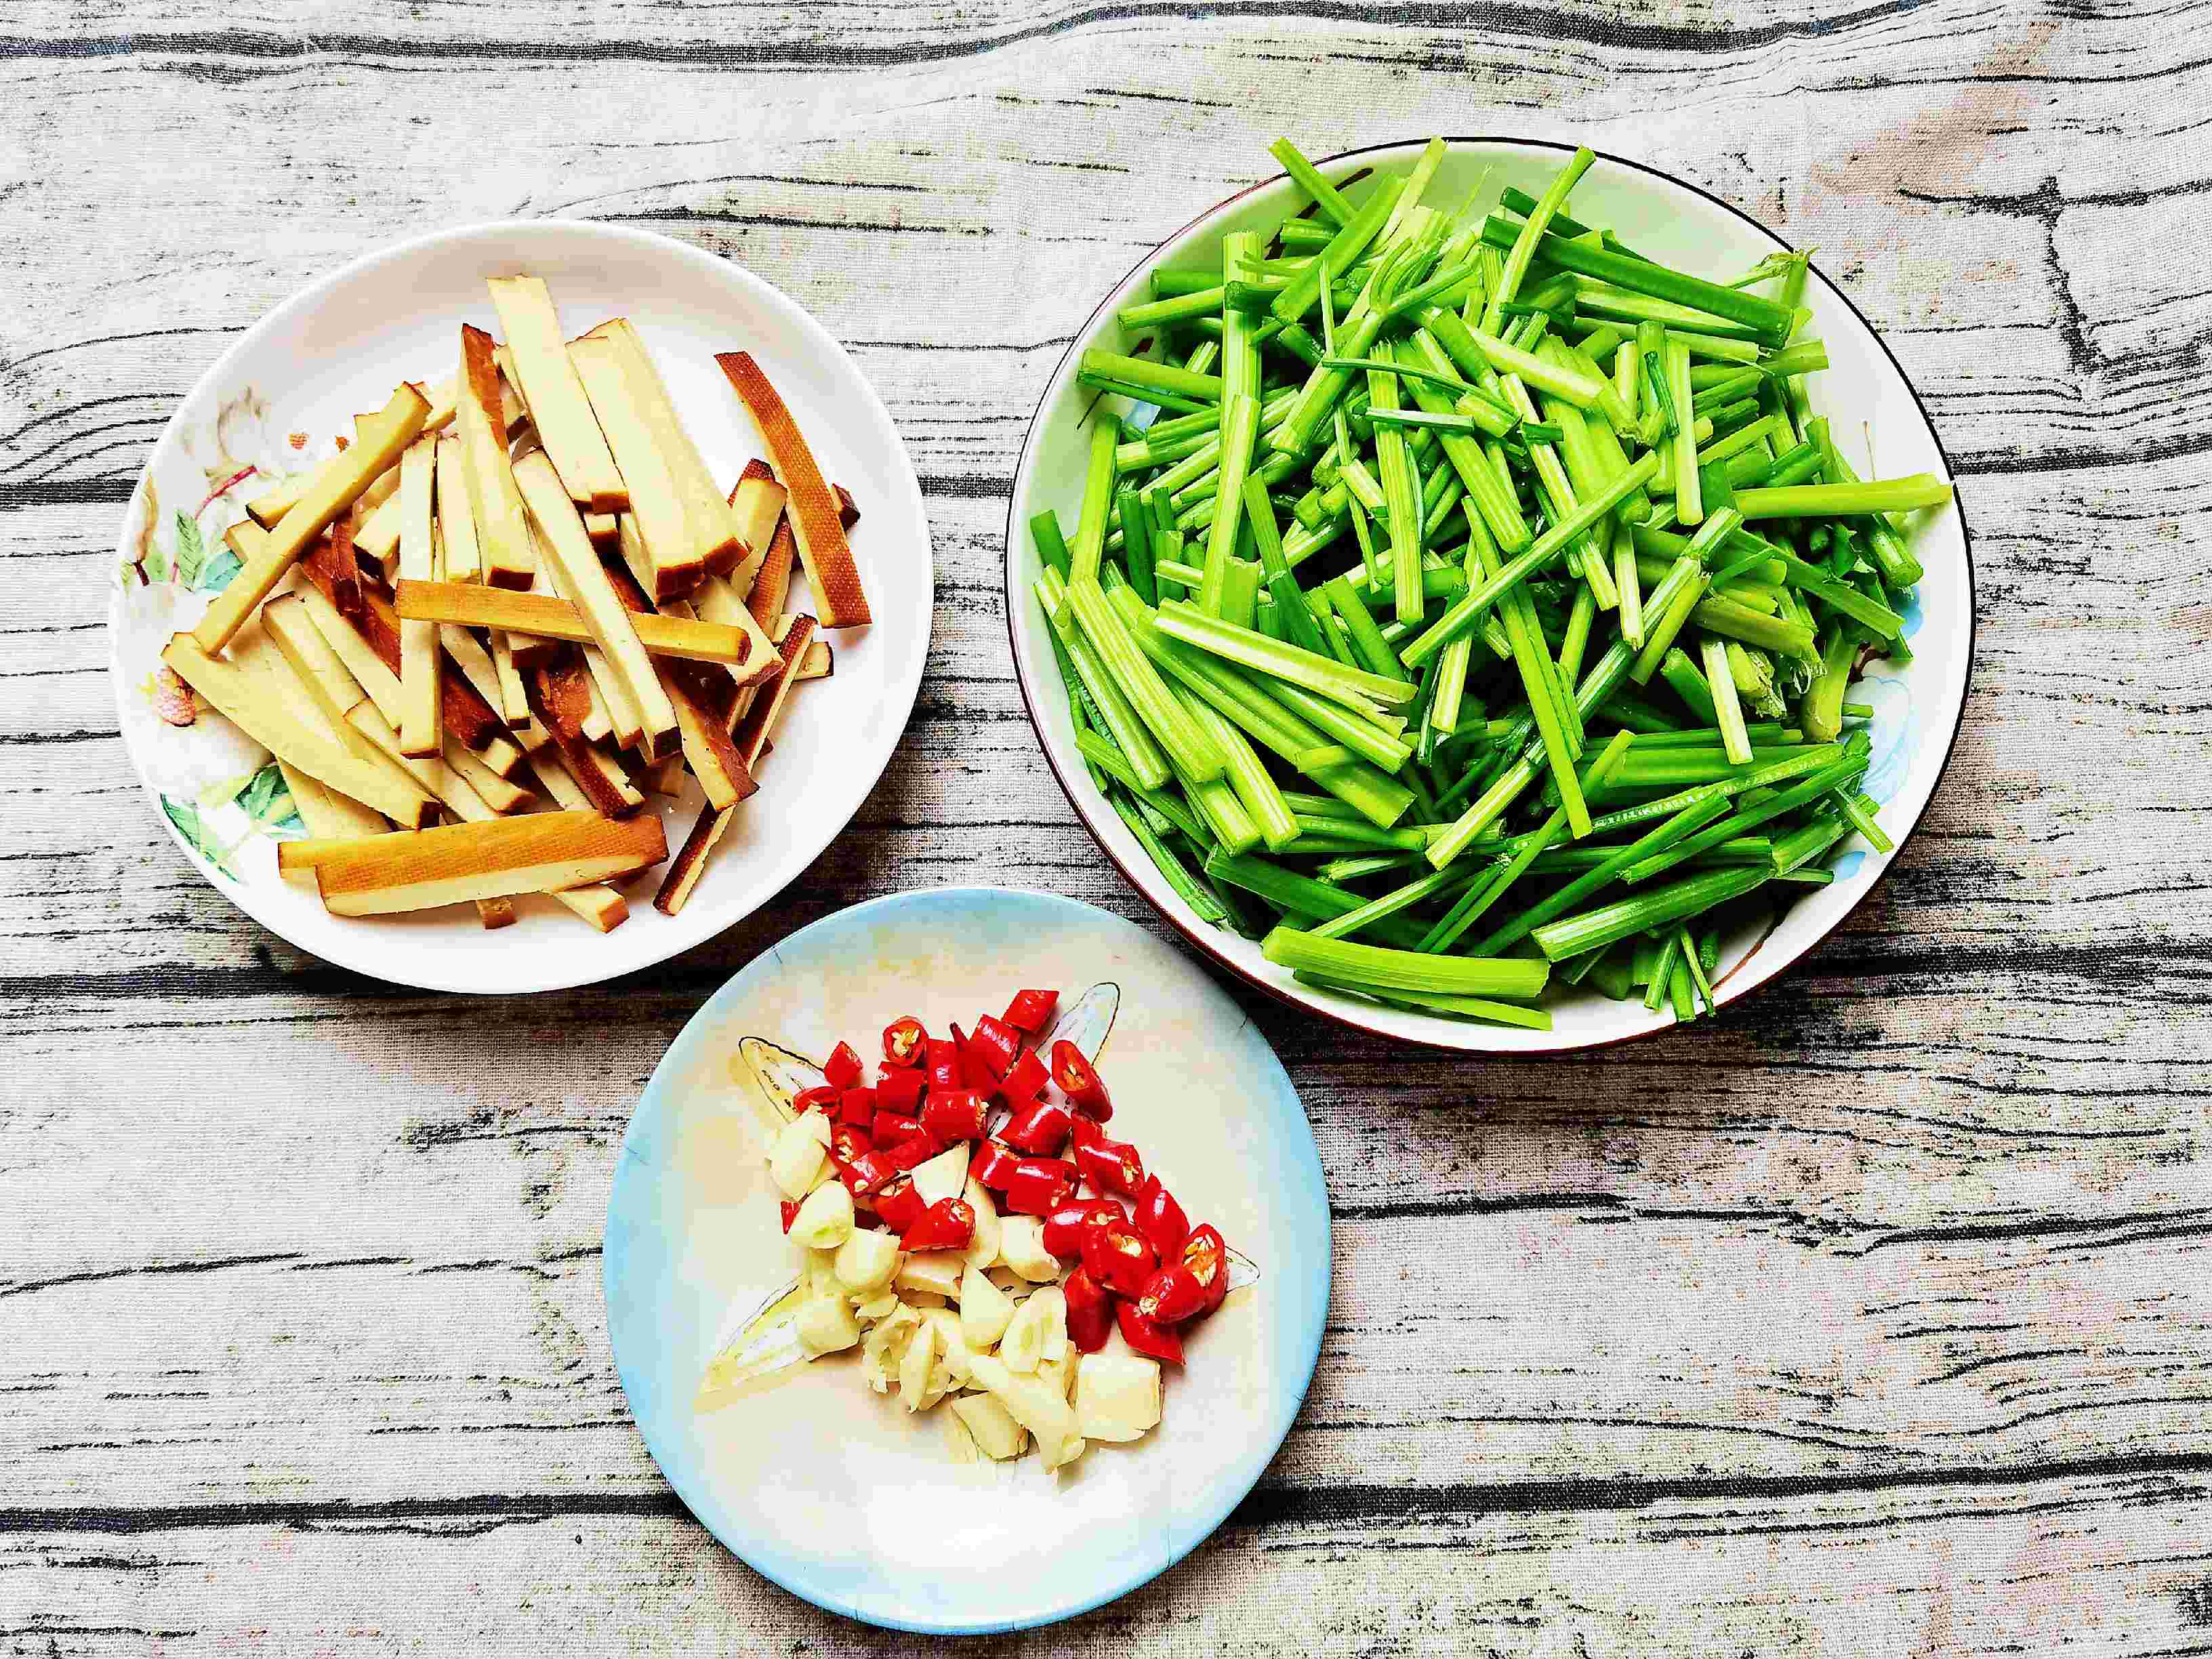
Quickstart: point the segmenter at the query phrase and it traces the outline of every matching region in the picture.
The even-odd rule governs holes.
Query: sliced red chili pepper
[[[1221,1305],[1228,1291],[1228,1253],[1224,1240],[1218,1230],[1208,1223],[1192,1231],[1182,1250],[1183,1266],[1190,1272],[1205,1292],[1205,1300],[1199,1312],[1208,1314]]]
[[[935,1156],[942,1149],[933,1139],[925,1134],[911,1138],[891,1147],[883,1154],[897,1170],[908,1172]]]
[[[1136,1301],[1139,1310],[1146,1317],[1163,1324],[1176,1324],[1193,1316],[1204,1310],[1207,1291],[1190,1269],[1179,1261],[1154,1271],[1147,1279]]]
[[[823,1065],[823,1075],[830,1084],[842,1090],[852,1087],[860,1082],[864,1072],[860,1054],[848,1043],[841,1041]]]
[[[1014,1027],[995,1016],[986,1014],[979,1018],[974,1034],[969,1039],[969,1054],[989,1069],[994,1081],[1005,1078],[1021,1050],[1021,1035]]]
[[[1116,1322],[1125,1342],[1135,1352],[1174,1364],[1182,1365],[1183,1359],[1182,1342],[1176,1331],[1146,1316],[1133,1301],[1120,1301],[1115,1305]]]
[[[917,1115],[926,1087],[926,1079],[920,1068],[887,1069],[874,1089],[878,1108],[907,1115]]]
[[[921,1217],[927,1207],[922,1197],[915,1191],[909,1176],[901,1175],[872,1194],[872,1202],[878,1215],[893,1232],[902,1232]]]
[[[1120,1205],[1111,1199],[1078,1200],[1056,1209],[1046,1218],[1042,1237],[1044,1248],[1056,1256],[1066,1258],[1080,1255],[1085,1233],[1093,1228],[1123,1222],[1126,1218]]]
[[[1006,1207],[1013,1213],[1047,1217],[1066,1202],[1073,1192],[1074,1171],[1059,1160],[1024,1158],[1018,1159],[1005,1187]]]
[[[1084,1179],[1101,1192],[1113,1192],[1133,1198],[1140,1194],[1146,1179],[1140,1156],[1133,1144],[1102,1137],[1091,1144],[1078,1146],[1076,1156],[1077,1165]]]
[[[989,1191],[1003,1192],[1022,1161],[1008,1150],[994,1142],[984,1142],[975,1149],[969,1166],[969,1175]]]
[[[1082,1264],[1100,1284],[1122,1296],[1134,1297],[1141,1292],[1158,1263],[1151,1246],[1122,1218],[1085,1231],[1082,1240]]]
[[[869,1127],[876,1115],[878,1104],[878,1091],[866,1087],[857,1087],[844,1090],[840,1097],[838,1114],[841,1121],[862,1127]]]
[[[903,1016],[888,1024],[881,1034],[884,1061],[890,1066],[902,1068],[918,1067],[923,1060],[927,1035],[921,1022],[912,1016]]]
[[[921,1108],[921,1121],[923,1127],[932,1136],[948,1144],[981,1136],[988,1115],[988,1107],[983,1097],[970,1090],[932,1092]]]
[[[1191,1231],[1185,1212],[1154,1173],[1147,1177],[1133,1208],[1133,1224],[1164,1262],[1181,1255]]]
[[[1080,1149],[1097,1146],[1105,1139],[1104,1132],[1097,1121],[1085,1114],[1075,1113],[1071,1115],[1070,1139],[1079,1158]]]
[[[782,1231],[787,1236],[800,1206],[796,1201],[786,1200],[781,1201],[780,1206]]]
[[[866,1128],[841,1122],[831,1129],[830,1149],[831,1158],[839,1164],[849,1164],[863,1155],[875,1149],[874,1139]]]
[[[855,1198],[866,1197],[878,1191],[901,1172],[881,1151],[870,1150],[848,1161],[839,1175]]]
[[[964,1085],[988,1097],[996,1093],[999,1087],[999,1079],[977,1051],[974,1042],[956,1022],[949,1026],[958,1058]]]
[[[1111,1118],[1112,1109],[1107,1090],[1094,1067],[1073,1042],[1064,1039],[1054,1042],[1051,1053],[1051,1071],[1054,1082],[1078,1106],[1102,1121]]]
[[[874,1116],[870,1127],[871,1136],[878,1146],[890,1147],[924,1136],[927,1133],[923,1123],[917,1119],[896,1114],[878,1111]]]
[[[1113,1298],[1079,1265],[1062,1279],[1060,1287],[1066,1302],[1066,1324],[1070,1340],[1081,1352],[1097,1352],[1103,1347],[1113,1326]]]
[[[1058,996],[1057,990],[1024,989],[1017,992],[1009,1003],[1005,1017],[1005,1022],[1031,1036],[1041,1032],[1050,1022],[1056,1009]]]
[[[928,1085],[933,1089],[956,1089],[966,1086],[960,1067],[958,1049],[951,1040],[930,1038],[926,1042],[926,1066]]]
[[[1044,1157],[1056,1156],[1066,1142],[1073,1115],[1062,1106],[1038,1100],[1017,1109],[1000,1133],[1006,1143],[1020,1152]]]
[[[975,1225],[975,1212],[964,1199],[947,1198],[929,1206],[920,1218],[904,1230],[900,1248],[908,1252],[963,1249],[972,1241]]]
[[[834,1111],[841,1097],[842,1091],[835,1086],[825,1084],[805,1090],[793,1097],[793,1104],[795,1113],[800,1114],[817,1109]]]
[[[1039,1097],[1050,1077],[1043,1063],[1033,1051],[1024,1051],[1015,1061],[1001,1081],[1000,1091],[1008,1103],[1018,1105]]]

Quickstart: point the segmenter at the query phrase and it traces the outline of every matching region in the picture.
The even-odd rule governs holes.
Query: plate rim
[[[335,289],[384,264],[399,262],[447,243],[556,232],[603,238],[678,259],[750,290],[769,309],[783,315],[811,347],[842,361],[860,388],[866,410],[879,417],[892,437],[890,459],[900,481],[911,489],[928,598],[921,610],[921,639],[909,670],[882,706],[901,709],[896,725],[886,724],[881,754],[863,763],[869,779],[848,811],[795,861],[790,874],[702,933],[676,926],[641,958],[583,971],[526,974],[487,984],[438,972],[436,949],[407,953],[401,964],[376,965],[351,947],[352,933],[342,934],[343,949],[325,950],[303,944],[273,920],[243,879],[226,882],[185,839],[125,741],[125,768],[153,807],[153,816],[202,879],[256,924],[311,958],[386,984],[441,994],[480,996],[532,995],[592,986],[650,969],[730,930],[778,896],[848,829],[889,766],[910,721],[927,671],[934,623],[935,555],[927,501],[902,432],[878,389],[843,344],[804,306],[751,268],[653,230],[557,214],[539,217],[492,219],[447,227],[370,248],[295,289],[251,324],[198,375],[175,404],[140,465],[118,526],[116,551],[126,557],[131,525],[156,455],[204,394],[219,391],[227,372],[270,333],[312,308]],[[107,611],[108,676],[120,732],[128,727],[131,690],[118,648],[125,590],[112,585]],[[537,952],[547,964],[594,957],[586,951]],[[526,963],[531,954],[519,950],[490,960]],[[417,956],[430,966],[412,967]]]
[[[1263,1424],[1260,1440],[1271,1439],[1249,1483],[1232,1482],[1225,1501],[1209,1509],[1188,1540],[1095,1593],[1087,1590],[1042,1611],[1010,1619],[933,1622],[876,1615],[763,1565],[717,1530],[701,1513],[667,1467],[631,1401],[631,1377],[615,1341],[611,1291],[621,1255],[614,1247],[616,1205],[624,1174],[634,1162],[641,1173],[651,1166],[632,1154],[631,1139],[647,1103],[691,1034],[716,1018],[739,981],[763,963],[781,972],[777,954],[813,930],[887,909],[965,898],[1032,902],[1084,915],[1091,924],[1132,930],[1148,943],[1166,944],[1128,918],[1095,904],[1051,891],[994,884],[956,884],[907,889],[849,905],[811,922],[737,969],[685,1022],[648,1077],[630,1115],[611,1174],[605,1224],[600,1288],[610,1352],[631,1419],[659,1475],[684,1504],[686,1513],[749,1570],[812,1605],[863,1626],[926,1635],[991,1635],[1043,1627],[1081,1615],[1130,1594],[1173,1569],[1212,1538],[1266,1477],[1303,1410],[1318,1370],[1334,1291],[1334,1228],[1325,1167],[1301,1093],[1270,1039],[1241,1008],[1236,1011],[1273,1060],[1304,1130],[1302,1147],[1320,1208],[1319,1285],[1309,1331],[1292,1332],[1292,1350],[1302,1355],[1298,1376],[1278,1430]]]
[[[1077,328],[1048,375],[1022,440],[1007,505],[1002,582],[1010,657],[1034,737],[1048,768],[1079,820],[1108,860],[1146,903],[1212,966],[1284,1005],[1380,1041],[1433,1051],[1509,1060],[1528,1060],[1607,1049],[1675,1030],[1680,1024],[1669,1011],[1652,1015],[1639,1029],[1585,1041],[1540,1041],[1555,1033],[1528,1033],[1533,1041],[1510,1048],[1485,1045],[1486,1027],[1430,1019],[1437,1035],[1399,1033],[1360,1018],[1359,1011],[1312,1000],[1247,969],[1206,936],[1217,930],[1198,927],[1158,898],[1115,851],[1082,802],[1044,732],[1028,677],[1020,669],[1014,570],[1019,527],[1016,521],[1036,431],[1067,363],[1083,349],[1121,288],[1183,237],[1247,198],[1284,182],[1278,173],[1260,179],[1212,204],[1160,240],[1112,283]],[[1797,951],[1747,975],[1750,957],[1716,988],[1716,1014],[1794,969],[1826,945],[1886,882],[1928,816],[1955,755],[1972,690],[1979,617],[1972,532],[1963,501],[1954,489],[1951,507],[1960,529],[1966,592],[1963,672],[1958,709],[1925,799],[1863,890],[1816,936]],[[1566,155],[1587,147],[1598,160],[1690,191],[1786,252],[1794,247],[1762,221],[1694,182],[1632,157],[1563,141],[1485,134],[1446,134],[1446,146],[1485,145]],[[1950,478],[1957,472],[1923,397],[1879,329],[1808,253],[1808,270],[1867,332],[1905,389]],[[1389,153],[1418,153],[1429,139],[1395,139],[1313,158],[1317,168]]]

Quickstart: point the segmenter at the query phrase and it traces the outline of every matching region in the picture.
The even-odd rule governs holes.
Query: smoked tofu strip
[[[391,914],[475,900],[566,889],[636,873],[666,857],[666,837],[657,816],[612,820],[590,811],[562,811],[402,832],[362,841],[280,842],[280,869],[313,869],[327,909],[343,915]]]
[[[435,757],[440,748],[442,653],[434,622],[400,620],[401,720],[398,724],[403,754],[417,758]],[[433,542],[437,439],[426,436],[416,439],[403,456],[400,492],[402,522],[398,568],[400,580],[435,580],[439,578]]]
[[[490,278],[487,283],[532,422],[567,495],[580,511],[617,512],[629,508],[631,499],[566,349],[550,292],[541,278],[520,275]]]
[[[641,753],[646,760],[657,760],[678,750],[679,739],[676,718],[626,611],[616,595],[551,464],[543,456],[532,455],[515,466],[516,479],[559,576],[559,584],[595,635],[596,642],[637,708],[642,724]]]
[[[841,518],[839,505],[783,400],[750,354],[742,351],[718,354],[715,360],[750,410],[788,496],[786,517],[793,528],[799,556],[804,563],[823,626],[837,629],[868,624],[871,615]]]
[[[500,382],[489,336],[465,325],[459,334],[464,371],[458,396],[457,431],[462,447],[483,581],[499,588],[526,588],[538,566],[525,510],[509,461],[505,435],[494,430],[492,415]]]
[[[390,466],[419,434],[428,410],[425,399],[410,386],[402,386],[382,412],[361,424],[362,440],[343,453],[287,513],[204,615],[192,634],[203,653],[220,652],[246,619],[336,519],[351,507],[368,484]]]
[[[741,520],[714,485],[712,475],[675,411],[665,382],[636,329],[625,319],[613,319],[592,330],[585,338],[605,342],[614,349],[633,404],[647,425],[679,491],[693,541],[708,572],[725,575],[750,552]]]
[[[570,343],[568,352],[630,496],[630,506],[620,520],[631,528],[626,536],[617,526],[618,544],[646,592],[658,601],[690,592],[706,573],[706,557],[667,458],[639,404],[625,372],[621,348],[611,340],[586,336]]]
[[[163,661],[217,712],[281,760],[288,761],[299,771],[408,827],[430,823],[436,808],[431,798],[318,729],[318,725],[288,706],[262,678],[206,654],[190,635],[178,635],[163,654]]]

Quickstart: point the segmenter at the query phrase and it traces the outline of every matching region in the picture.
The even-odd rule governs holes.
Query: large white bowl
[[[1097,344],[1127,351],[1143,334],[1126,335],[1113,313],[1141,297],[1156,267],[1217,264],[1219,241],[1228,232],[1269,229],[1304,199],[1286,178],[1279,177],[1218,204],[1164,244],[1124,277],[1076,333],[1034,416],[1014,482],[1007,531],[1006,606],[1019,679],[1048,760],[1072,803],[1111,860],[1192,945],[1231,972],[1280,999],[1358,1029],[1462,1051],[1546,1053],[1603,1045],[1663,1030],[1674,1016],[1571,988],[1551,1001],[1555,1029],[1547,1032],[1482,1026],[1389,1009],[1302,985],[1262,956],[1257,944],[1205,922],[1178,898],[1090,778],[1075,748],[1067,702],[1031,587],[1041,569],[1027,527],[1034,514],[1052,507],[1071,532],[1079,514],[1087,441],[1082,418],[1091,397],[1075,380],[1081,349]],[[1935,791],[1958,732],[1971,666],[1975,607],[1965,520],[1955,507],[1920,517],[1912,545],[1928,571],[1906,621],[1914,660],[1904,668],[1877,660],[1853,687],[1853,698],[1874,704],[1874,757],[1865,790],[1883,804],[1879,819],[1901,850]],[[1875,331],[1816,264],[1805,296],[1814,314],[1806,333],[1826,340],[1832,367],[1808,380],[1814,408],[1829,415],[1845,452],[1863,459],[1862,433],[1870,434],[1875,473],[1950,472],[1925,409]],[[1602,154],[1573,192],[1571,212],[1586,222],[1609,227],[1638,251],[1697,274],[1729,278],[1786,243],[1749,216],[1696,187],[1634,161]],[[1726,1004],[1749,994],[1814,949],[1867,895],[1892,861],[1855,836],[1838,848],[1832,885],[1805,890],[1771,928],[1746,928],[1723,941],[1718,999]],[[1571,148],[1528,140],[1454,138],[1426,200],[1492,202],[1507,185],[1540,195]],[[1424,146],[1410,142],[1350,152],[1321,163],[1324,175],[1341,181],[1357,168],[1402,173]]]
[[[161,822],[208,879],[260,923],[316,957],[399,984],[466,993],[521,993],[594,982],[658,963],[729,927],[796,877],[852,817],[886,764],[916,696],[930,635],[933,583],[927,520],[915,473],[887,411],[848,355],[799,307],[746,269],[654,234],[586,222],[549,220],[491,223],[440,233],[377,252],[317,282],[258,322],[200,379],[165,428],[126,516],[112,620],[112,659],[125,748]],[[630,919],[604,938],[544,898],[521,900],[515,925],[488,933],[465,904],[402,916],[352,919],[328,915],[310,887],[287,882],[276,872],[275,840],[298,831],[268,757],[211,714],[181,729],[161,723],[153,697],[160,653],[171,632],[192,626],[220,580],[221,536],[264,481],[209,495],[245,462],[282,471],[304,468],[360,410],[381,407],[399,380],[441,380],[455,369],[460,323],[497,330],[483,279],[521,270],[544,277],[571,332],[619,314],[637,325],[702,456],[726,488],[763,443],[713,360],[714,352],[744,349],[762,362],[830,477],[848,486],[863,510],[852,539],[876,622],[831,635],[835,674],[793,691],[758,794],[738,815],[687,906],[672,919],[651,908],[655,875],[632,887]],[[703,805],[695,784],[678,800],[648,797],[675,850]],[[162,581],[138,586],[127,568],[148,546]]]

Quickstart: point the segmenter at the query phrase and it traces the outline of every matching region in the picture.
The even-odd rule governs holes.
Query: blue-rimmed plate
[[[751,962],[692,1018],[654,1072],[628,1131],[610,1200],[604,1283],[613,1354],[635,1417],[658,1464],[697,1518],[751,1567],[818,1606],[882,1626],[936,1632],[984,1632],[1042,1625],[1101,1604],[1152,1578],[1204,1540],[1252,1487],[1285,1436],[1313,1374],[1329,1294],[1329,1218],[1319,1157],[1297,1093],[1267,1042],[1228,997],[1183,956],[1123,919],[1051,895],[987,888],[927,890],[871,902],[818,921]],[[940,1034],[1030,985],[1060,989],[1064,1006],[1089,996],[1091,1036],[1115,1101],[1115,1133],[1133,1139],[1194,1218],[1213,1221],[1249,1264],[1249,1282],[1190,1336],[1188,1365],[1170,1376],[1161,1427],[1134,1445],[1097,1447],[1067,1474],[1046,1473],[1033,1457],[1006,1465],[956,1463],[933,1413],[915,1419],[864,1385],[850,1357],[786,1368],[700,1397],[709,1362],[790,1284],[798,1254],[783,1237],[763,1158],[773,1110],[756,1079],[772,1049],[802,1068],[845,1038],[865,1048],[891,1018],[912,1012]]]

